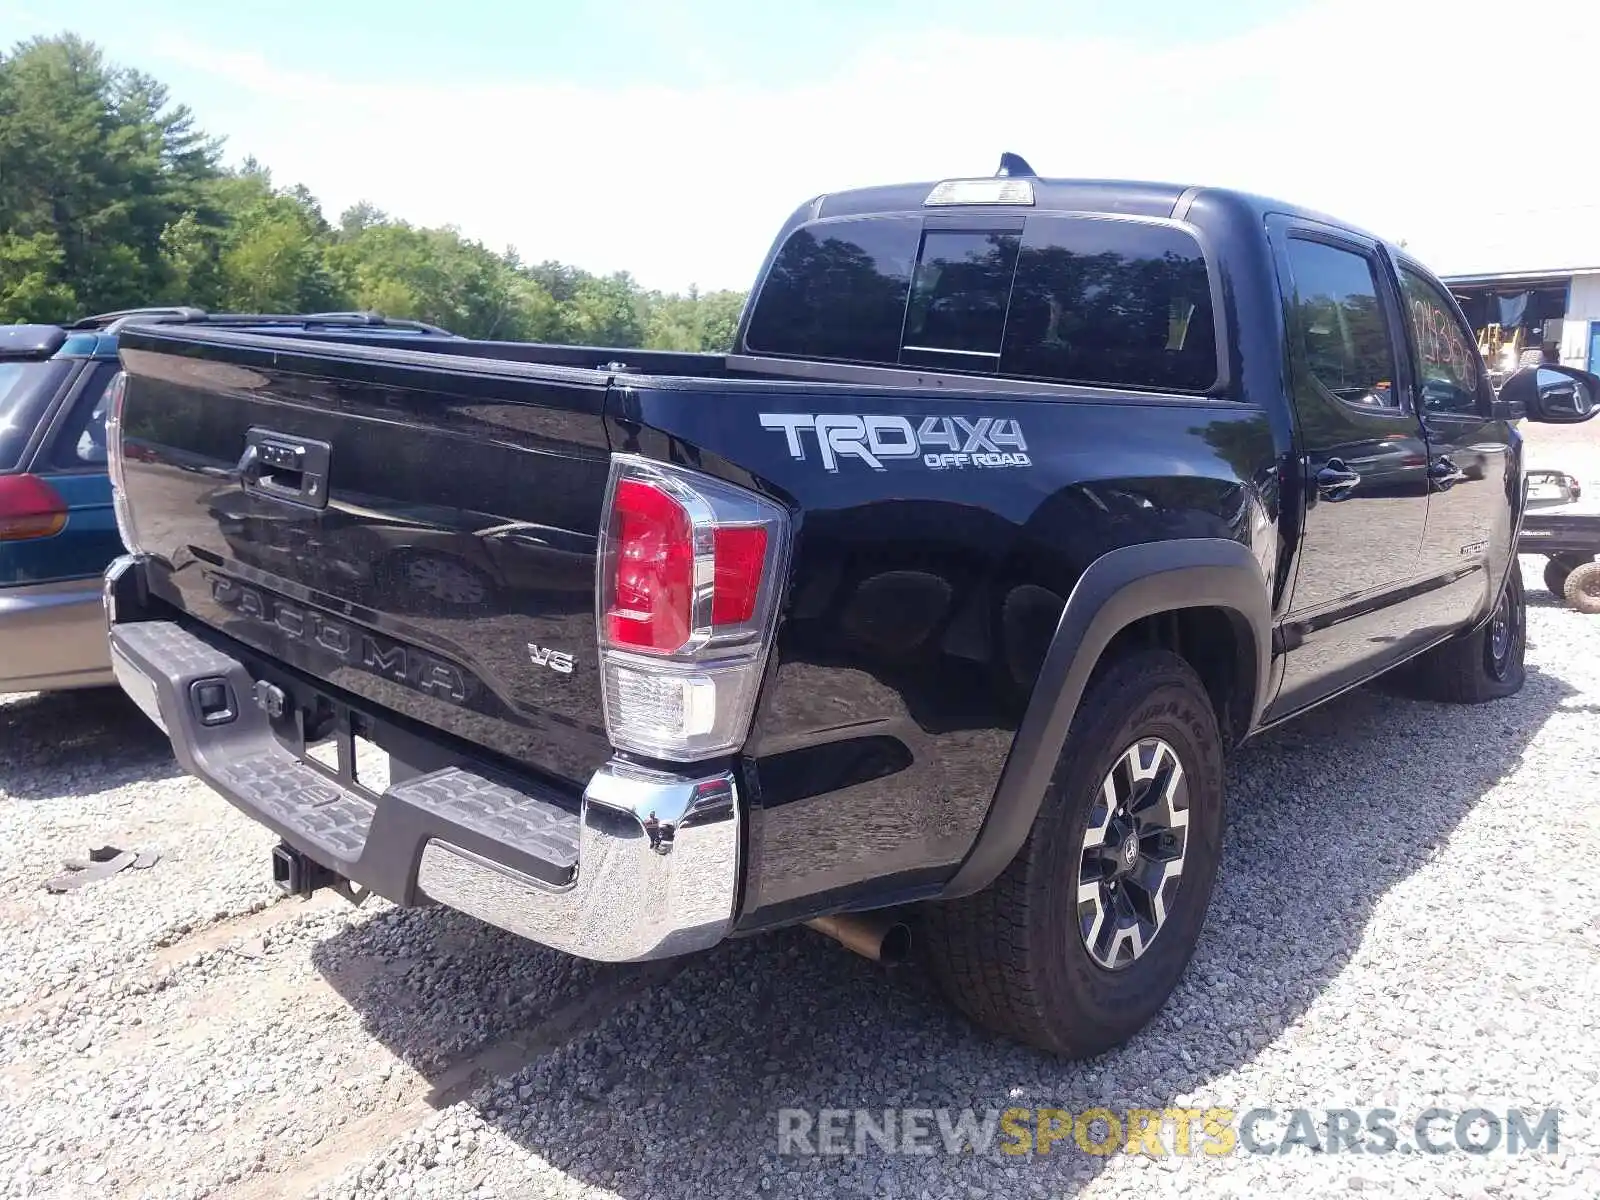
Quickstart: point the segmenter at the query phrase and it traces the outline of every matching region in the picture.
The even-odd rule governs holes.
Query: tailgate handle
[[[327,478],[331,448],[328,443],[254,428],[247,432],[246,447],[238,466],[241,486],[245,491],[262,497],[315,508],[325,508],[328,500]]]

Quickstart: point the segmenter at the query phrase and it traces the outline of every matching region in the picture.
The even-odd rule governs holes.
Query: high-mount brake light
[[[972,205],[1006,205],[1031,206],[1035,204],[1033,180],[1022,178],[998,177],[986,179],[947,180],[936,185],[925,200],[923,205],[930,207]]]
[[[33,474],[0,476],[0,542],[31,540],[50,537],[61,532],[68,519],[68,506],[58,492],[45,481]]]
[[[748,732],[761,675],[772,641],[789,544],[789,519],[785,508],[760,495],[701,473],[620,454],[613,459],[601,545],[598,608],[603,698],[609,738],[617,748],[672,761],[690,761],[736,750]]]

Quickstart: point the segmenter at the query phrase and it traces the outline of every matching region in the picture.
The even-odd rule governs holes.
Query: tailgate
[[[122,357],[129,380],[121,418],[127,504],[140,551],[149,555],[152,592],[230,636],[348,692],[561,778],[582,783],[609,757],[598,681],[594,607],[595,543],[610,459],[602,417],[608,377],[600,372],[260,334],[145,328],[123,334]]]

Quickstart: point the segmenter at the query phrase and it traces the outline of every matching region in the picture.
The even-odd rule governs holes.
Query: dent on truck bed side
[[[614,392],[607,411],[612,448],[695,466],[777,497],[794,513],[796,535],[786,607],[740,770],[750,810],[741,929],[748,930],[853,908],[869,908],[938,895],[975,850],[1020,731],[1034,721],[1030,705],[1071,596],[1111,598],[1084,575],[1098,560],[1221,571],[1248,568],[1256,595],[1249,603],[1219,583],[1207,593],[1191,575],[1177,603],[1213,593],[1241,609],[1251,629],[1268,604],[1278,556],[1276,452],[1266,413],[1246,403],[1098,394],[1031,396],[844,385],[718,383],[712,391],[642,379]],[[991,421],[1025,442],[1025,465],[1013,445],[987,452],[984,468],[933,467],[924,456],[883,457],[876,466],[851,455],[824,457],[816,431],[859,416],[868,428],[890,429],[883,419]],[[1215,547],[1208,559],[1186,558],[1186,543]],[[1128,559],[1108,557],[1130,546],[1146,546]],[[892,450],[899,442],[887,431],[879,441]],[[1070,620],[1091,615],[1078,603]]]

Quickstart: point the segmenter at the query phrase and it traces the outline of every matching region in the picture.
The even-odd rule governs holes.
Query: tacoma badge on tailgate
[[[207,574],[216,604],[287,636],[312,653],[329,654],[341,662],[456,704],[464,704],[471,698],[471,678],[454,664],[421,650],[348,623],[335,620],[264,591],[222,576]]]

